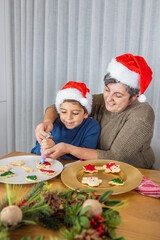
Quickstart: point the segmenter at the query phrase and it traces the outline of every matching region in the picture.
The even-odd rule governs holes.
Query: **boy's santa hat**
[[[85,84],[80,82],[76,82],[70,81],[59,91],[58,92],[56,98],[56,106],[58,113],[60,109],[60,105],[65,101],[63,100],[75,100],[79,102],[82,106],[84,106],[88,113],[89,114],[91,113],[92,103],[92,95],[89,93],[90,91],[86,86]]]
[[[152,71],[148,65],[143,57],[139,56],[134,56],[131,54],[125,54],[120,56],[113,59],[112,60],[109,64],[107,70],[110,74],[112,78],[114,78],[118,81],[129,86],[130,87],[140,89],[140,95],[137,99],[141,102],[145,102],[146,100],[144,93],[150,83],[152,79]]]

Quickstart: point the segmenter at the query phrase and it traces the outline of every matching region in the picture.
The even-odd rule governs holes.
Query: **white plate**
[[[0,160],[0,165],[7,165],[12,168],[9,170],[12,171],[14,174],[15,172],[15,177],[6,178],[4,179],[0,179],[0,182],[4,183],[15,184],[31,184],[43,181],[48,180],[57,176],[61,173],[63,169],[63,165],[57,160],[49,159],[51,158],[46,158],[46,161],[51,162],[54,164],[49,168],[44,168],[46,169],[53,170],[56,172],[55,175],[48,175],[39,173],[38,169],[36,167],[36,162],[38,162],[38,164],[41,160],[41,156],[27,155],[22,155],[24,156],[19,156],[11,157]],[[34,170],[33,172],[29,173],[25,172],[22,166],[14,166],[10,164],[11,162],[16,161],[20,161],[20,160],[24,162],[26,166],[33,168]],[[37,177],[37,181],[35,182],[27,182],[24,178],[29,175],[36,175]],[[4,172],[0,172],[0,174],[2,173]]]

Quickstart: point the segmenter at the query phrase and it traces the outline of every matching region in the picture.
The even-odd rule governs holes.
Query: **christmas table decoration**
[[[3,236],[3,240],[8,240],[7,231],[20,227],[25,224],[37,224],[53,230],[59,230],[61,234],[61,239],[66,240],[78,240],[85,239],[92,240],[97,239],[124,240],[124,237],[117,237],[116,230],[117,226],[120,224],[121,220],[117,207],[123,204],[123,202],[118,200],[109,199],[112,194],[112,191],[108,191],[100,196],[96,195],[96,190],[90,189],[86,189],[81,191],[68,189],[61,191],[51,191],[52,185],[48,185],[47,182],[41,182],[34,185],[30,191],[20,200],[17,199],[17,191],[21,192],[20,186],[12,187],[7,184],[7,195],[2,200],[0,204],[0,231]],[[17,218],[13,218],[13,215],[16,210]]]
[[[40,217],[40,221],[46,228],[50,228],[54,230],[60,230],[62,235],[61,239],[66,240],[76,240],[86,239],[90,240],[107,239],[124,240],[124,237],[117,237],[116,230],[117,226],[120,224],[121,220],[119,213],[116,209],[119,205],[124,204],[121,201],[112,199],[113,200],[109,200],[109,198],[112,194],[112,191],[108,191],[100,196],[96,195],[96,190],[90,189],[86,189],[82,191],[68,189],[68,190],[60,192],[56,191],[45,194],[45,197],[46,200],[52,208],[54,212],[54,214],[50,216],[45,216],[42,212],[42,216]],[[55,201],[51,200],[55,198]],[[48,198],[46,197],[49,193]]]
[[[25,195],[23,199],[17,199],[20,194],[20,193],[22,186],[20,185],[12,185],[6,184],[6,190],[7,194],[3,197],[0,203],[0,232],[2,235],[2,237],[0,233],[0,238],[4,240],[9,239],[8,235],[8,231],[23,226],[21,225],[33,224],[37,224],[39,221],[39,217],[42,212],[47,216],[48,216],[54,213],[46,202],[44,197],[41,195],[44,194],[48,191],[49,187],[46,182],[40,182],[33,186],[31,190]]]

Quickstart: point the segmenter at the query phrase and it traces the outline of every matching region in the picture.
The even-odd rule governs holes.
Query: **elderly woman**
[[[107,69],[107,73],[104,78],[105,85],[103,94],[93,95],[92,111],[91,116],[100,123],[101,130],[97,150],[82,148],[82,151],[69,149],[62,142],[59,146],[55,145],[54,147],[45,150],[45,154],[54,159],[55,159],[67,153],[74,155],[78,158],[87,159],[108,159],[122,161],[137,167],[144,168],[152,168],[154,161],[154,154],[150,146],[151,140],[153,135],[154,123],[154,113],[151,107],[145,100],[144,91],[146,90],[152,79],[152,72],[143,57],[138,56],[134,56],[131,54],[125,54],[112,60],[109,64]],[[37,139],[40,143],[42,139],[46,137],[48,132],[53,128],[53,123],[58,116],[53,104],[52,106],[47,109],[44,117],[44,121],[38,125],[35,132]]]

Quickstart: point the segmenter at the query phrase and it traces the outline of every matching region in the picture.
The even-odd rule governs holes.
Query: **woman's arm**
[[[46,109],[45,114],[43,118],[43,122],[49,122],[54,123],[54,122],[58,117],[58,115],[54,104],[52,105]]]
[[[41,142],[44,138],[48,137],[48,133],[53,130],[53,124],[56,119],[57,119],[58,115],[54,106],[53,104],[51,107],[47,108],[44,116],[43,121],[42,123],[38,124],[35,130],[36,139],[37,139],[40,144]]]

